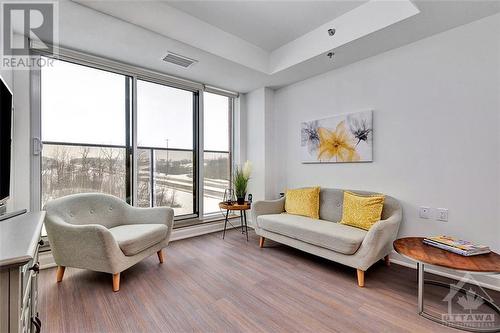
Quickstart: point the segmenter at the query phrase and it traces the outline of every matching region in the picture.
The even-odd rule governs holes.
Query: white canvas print
[[[333,116],[328,118],[306,122],[303,122],[301,126],[301,155],[303,163],[330,163],[353,162],[372,162],[372,145],[373,139],[372,116],[372,111],[366,111],[342,115]]]

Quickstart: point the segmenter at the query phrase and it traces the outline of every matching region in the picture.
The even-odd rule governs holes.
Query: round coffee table
[[[247,201],[243,204],[239,204],[236,202],[220,202],[219,207],[224,210],[226,210],[223,237],[224,240],[227,224],[228,223],[234,228],[236,227],[228,220],[228,216],[230,211],[240,211],[241,232],[246,234],[246,239],[248,242],[248,231],[246,215],[246,211],[251,208],[251,203]]]
[[[399,254],[417,263],[418,271],[418,312],[421,316],[447,326],[474,332],[498,332],[500,327],[488,328],[477,328],[466,326],[462,324],[446,320],[430,314],[424,311],[424,284],[428,284],[452,289],[463,294],[482,298],[480,299],[500,316],[500,307],[495,304],[490,300],[481,296],[454,285],[450,285],[437,281],[424,279],[425,270],[424,265],[428,264],[447,268],[471,274],[500,274],[500,255],[494,252],[469,257],[463,256],[428,245],[423,243],[424,237],[408,237],[395,240],[393,244],[395,251]]]

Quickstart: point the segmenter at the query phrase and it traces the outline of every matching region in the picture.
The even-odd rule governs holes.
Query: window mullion
[[[138,198],[137,193],[139,188],[138,184],[139,184],[138,151],[137,146],[137,77],[133,75],[132,80],[132,87],[131,91],[132,97],[131,105],[132,109],[130,126],[131,126],[132,152],[132,189],[132,205],[138,205]]]
[[[132,197],[132,194],[134,191],[135,186],[133,180],[133,160],[134,158],[133,153],[133,149],[131,141],[131,128],[130,128],[132,119],[131,118],[131,94],[130,77],[125,76],[125,143],[126,147],[125,152],[125,175],[126,179],[125,183],[126,187],[126,202],[132,205],[134,201]]]
[[[197,121],[195,121],[196,125],[195,131],[197,134],[194,150],[197,157],[196,169],[197,173],[196,187],[197,191],[196,200],[195,206],[196,205],[198,209],[198,215],[200,219],[204,216],[204,129],[204,107],[203,92],[198,90],[197,97],[197,103],[195,103],[195,110],[194,110]]]

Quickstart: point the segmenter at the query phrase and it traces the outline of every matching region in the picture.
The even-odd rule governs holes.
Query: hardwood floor
[[[40,272],[39,289],[39,309],[43,325],[41,332],[312,332],[459,332],[423,318],[416,314],[417,300],[416,274],[414,270],[397,265],[386,266],[383,261],[366,271],[365,288],[357,287],[356,270],[299,251],[267,240],[264,248],[259,248],[259,238],[252,232],[248,243],[238,230],[231,230],[223,241],[219,233],[173,242],[164,250],[168,260],[159,265],[156,254],[122,273],[119,292],[111,292],[109,275],[66,267],[63,282],[56,283],[56,268]],[[428,287],[426,293],[427,305],[446,313],[446,305],[441,301],[447,291]],[[500,293],[487,291],[499,304]]]

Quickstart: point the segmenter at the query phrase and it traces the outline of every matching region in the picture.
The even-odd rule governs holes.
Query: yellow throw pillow
[[[299,215],[310,217],[315,219],[319,219],[319,199],[320,187],[314,187],[312,188],[307,188],[299,189],[287,190],[285,196],[285,211],[290,214]]]
[[[340,223],[363,229],[368,230],[377,222],[381,219],[385,195],[376,195],[364,196],[346,191],[344,191],[343,210],[342,219]]]

